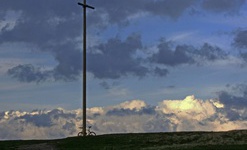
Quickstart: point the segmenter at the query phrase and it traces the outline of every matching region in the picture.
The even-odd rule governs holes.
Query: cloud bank
[[[9,69],[7,74],[21,82],[38,82],[50,80],[65,81],[77,80],[80,76],[82,71],[82,54],[80,46],[82,42],[77,40],[81,35],[81,28],[82,20],[81,11],[75,1],[59,0],[59,3],[51,2],[34,2],[30,0],[26,0],[25,2],[21,1],[16,2],[10,1],[6,1],[0,8],[0,17],[1,22],[0,29],[0,44],[9,43],[25,43],[33,46],[34,51],[51,54],[56,62],[49,70],[41,70],[37,64],[19,64]],[[225,54],[219,47],[210,45],[206,43],[200,48],[196,48],[190,45],[178,45],[174,48],[169,46],[166,41],[162,41],[156,46],[160,51],[149,58],[151,59],[145,60],[133,57],[138,50],[144,50],[146,46],[142,42],[141,35],[134,34],[130,34],[127,38],[122,40],[116,37],[108,39],[106,42],[101,41],[89,49],[99,49],[99,53],[89,53],[90,64],[88,68],[88,72],[92,73],[95,78],[104,79],[117,79],[121,77],[131,75],[139,77],[144,77],[149,73],[161,76],[166,76],[170,71],[165,67],[161,68],[154,65],[161,64],[173,67],[184,64],[193,64],[198,62],[197,60],[202,58],[208,61],[212,61],[220,59],[225,59]],[[128,1],[119,1],[109,0],[101,1],[91,0],[89,3],[96,7],[97,11],[88,12],[88,25],[90,29],[94,28],[99,33],[116,24],[117,28],[130,25],[132,19],[156,17],[167,18],[175,21],[187,13],[192,9],[199,11],[209,11],[215,13],[237,13],[245,3],[245,0],[204,0],[200,1],[192,0],[132,0],[130,6]],[[234,43],[237,47],[246,48],[246,31],[239,31],[234,40]],[[245,59],[247,53],[241,53],[241,56]],[[150,65],[142,65],[147,62],[154,66],[150,68]]]
[[[98,134],[120,133],[157,132],[186,131],[222,131],[238,129],[247,129],[247,108],[243,107],[240,111],[236,111],[234,107],[228,106],[227,101],[225,105],[223,99],[219,100],[215,99],[206,100],[196,99],[193,95],[181,100],[163,100],[156,106],[151,106],[141,100],[137,100],[127,101],[114,106],[87,108],[87,124],[93,126],[93,130]],[[76,136],[79,131],[78,127],[81,125],[81,110],[66,110],[59,108],[60,109],[46,110],[35,110],[31,112],[17,111],[12,111],[0,112],[0,127],[1,131],[0,135],[0,139],[44,139],[62,138],[70,136]],[[238,114],[234,116],[229,116],[229,111],[234,111]]]

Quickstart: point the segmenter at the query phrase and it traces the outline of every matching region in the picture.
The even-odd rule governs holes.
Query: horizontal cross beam
[[[84,7],[84,8],[88,7],[87,8],[95,9],[95,8],[89,5],[81,4],[83,3],[78,2],[78,5],[80,5]]]

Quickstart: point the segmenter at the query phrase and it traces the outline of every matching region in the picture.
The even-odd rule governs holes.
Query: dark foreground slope
[[[150,133],[128,134],[122,134],[102,135],[94,137],[72,137],[64,139],[56,140],[32,141],[8,141],[0,142],[0,149],[2,150],[6,149],[35,150],[47,150],[51,149],[60,150],[74,149],[97,150],[115,150],[119,149],[124,150],[124,149],[128,150],[131,149],[135,150],[142,149],[146,150],[173,149],[188,149],[199,150],[210,149],[237,150],[247,150],[247,130],[237,130],[239,131],[219,132],[185,132],[163,133]]]

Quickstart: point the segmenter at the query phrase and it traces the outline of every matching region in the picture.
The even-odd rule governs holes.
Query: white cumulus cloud
[[[192,95],[193,96],[188,96],[183,100],[165,100],[162,102],[161,102],[159,106],[163,113],[167,114],[171,113],[176,114],[176,116],[181,118],[188,119],[195,119],[199,121],[210,117],[216,113],[216,105],[208,100],[205,101],[197,99]]]
[[[246,109],[236,110],[232,109],[231,111],[238,114],[236,119],[228,118],[230,111],[225,109],[223,104],[214,99],[207,100],[197,99],[193,95],[181,100],[165,100],[161,102],[156,106],[152,106],[141,100],[137,100],[127,101],[114,106],[87,108],[87,124],[92,126],[92,128],[97,134],[118,133],[159,132],[184,131],[222,131],[238,129],[247,129]],[[0,112],[0,140],[7,139],[44,139],[62,138],[70,136],[76,136],[80,129],[82,114],[80,109],[76,110],[65,110],[61,108],[50,110],[36,110],[31,112],[19,111],[10,111]]]

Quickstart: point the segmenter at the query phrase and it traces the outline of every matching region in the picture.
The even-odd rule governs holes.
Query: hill
[[[162,133],[143,133],[121,134],[114,134],[94,136],[84,137],[70,137],[65,139],[51,140],[36,140],[14,141],[0,141],[0,149],[3,150],[15,149],[20,150],[66,150],[70,149],[77,150],[75,149],[96,150],[106,150],[131,149],[136,150],[140,149],[147,150],[171,149],[175,150],[186,149],[186,150],[191,149],[196,150],[213,149],[236,150],[243,150],[247,149],[247,130],[233,130],[235,131],[221,132],[184,132]]]

